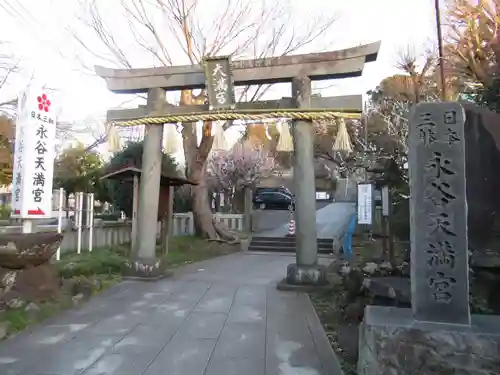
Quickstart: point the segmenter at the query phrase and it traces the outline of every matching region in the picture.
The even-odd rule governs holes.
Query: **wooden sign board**
[[[232,66],[231,59],[228,55],[223,57],[213,57],[204,59],[205,71],[206,86],[209,104],[209,110],[220,110],[235,109],[235,100],[234,87],[232,73]]]

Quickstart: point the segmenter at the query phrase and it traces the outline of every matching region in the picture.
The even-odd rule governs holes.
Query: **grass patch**
[[[3,312],[1,318],[1,322],[7,323],[7,335],[9,336],[21,331],[34,324],[39,323],[53,315],[66,309],[73,305],[70,299],[63,299],[59,301],[45,301],[37,304],[39,310],[35,311],[25,310],[27,304],[24,304],[22,307],[14,309],[9,309]]]
[[[118,248],[114,248],[112,249],[97,249],[91,252],[84,252],[80,254],[68,254],[62,257],[60,261],[55,262],[55,266],[60,276],[64,278],[68,278],[78,276],[105,275],[122,275],[126,268],[126,261],[127,259],[122,249]]]
[[[357,375],[357,363],[352,360],[352,356],[339,344],[339,339],[338,335],[341,328],[346,325],[343,314],[343,312],[338,309],[339,302],[344,296],[345,291],[340,286],[336,285],[334,290],[327,292],[318,292],[309,294],[312,303],[323,326],[331,346],[335,352],[345,375]],[[357,326],[354,334],[357,336]]]
[[[0,313],[0,334],[5,338],[17,333],[34,324],[42,322],[46,319],[58,313],[79,304],[80,300],[75,300],[73,293],[74,288],[64,288],[69,284],[73,285],[77,284],[92,285],[91,294],[96,294],[121,281],[121,277],[117,275],[94,275],[89,277],[83,276],[76,276],[63,279],[63,289],[60,296],[56,299],[43,301],[35,303],[31,303],[27,301],[23,301],[19,307],[6,309]]]
[[[172,239],[169,245],[169,251],[167,255],[162,255],[161,248],[157,248],[157,255],[161,256],[167,267],[176,267],[232,253],[239,251],[241,245],[237,244],[232,245],[213,241],[209,241],[195,236],[180,236],[172,238]]]
[[[63,254],[60,261],[56,262],[55,264],[60,276],[64,278],[79,276],[106,275],[122,275],[126,269],[126,264],[130,250],[130,245],[126,244],[107,249],[95,249],[91,252],[83,252],[80,254]],[[164,261],[165,266],[171,268],[193,263],[236,252],[240,250],[240,244],[229,244],[213,241],[208,241],[202,238],[194,236],[177,236],[170,240],[168,254],[164,254],[160,246],[156,247],[156,256]]]

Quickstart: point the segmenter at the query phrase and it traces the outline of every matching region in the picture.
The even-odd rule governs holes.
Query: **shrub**
[[[116,212],[112,213],[105,213],[99,214],[94,216],[95,219],[100,219],[104,221],[117,221],[120,219],[121,215],[121,213],[119,212]]]
[[[0,206],[0,219],[9,219],[11,214],[11,206],[7,204],[3,204],[1,205]]]

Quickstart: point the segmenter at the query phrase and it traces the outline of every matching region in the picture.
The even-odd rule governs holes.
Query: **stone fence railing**
[[[105,222],[99,225],[97,223],[93,230],[93,248],[107,247],[131,242],[131,222]],[[174,236],[194,235],[194,227],[193,214],[189,212],[187,213],[175,213],[172,227]],[[243,230],[243,215],[239,214],[225,214],[217,213],[213,215],[217,220],[226,224],[230,229],[239,231]],[[61,246],[61,252],[76,252],[77,248],[78,234],[76,230],[68,230],[64,232],[64,237]],[[21,232],[21,226],[0,226],[0,233],[17,233]],[[89,238],[89,229],[82,229],[82,251],[87,251]],[[37,230],[43,232],[57,230],[57,225],[38,225]],[[157,235],[160,236],[161,227],[161,223],[158,223]]]
[[[174,214],[173,229],[174,236],[187,235],[192,235],[194,232],[194,221],[192,212],[185,213],[178,213]],[[237,231],[242,231],[244,227],[243,224],[243,214],[215,213],[214,218],[218,221],[224,223],[229,229]]]

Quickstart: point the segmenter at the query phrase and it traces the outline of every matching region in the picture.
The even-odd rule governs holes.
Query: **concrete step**
[[[250,245],[248,249],[248,251],[264,252],[272,252],[289,253],[293,253],[297,252],[295,247],[269,246],[254,245],[254,246]],[[318,253],[321,254],[331,254],[333,250],[330,246],[329,248],[318,248]]]
[[[263,241],[251,241],[250,246],[263,246],[274,247],[272,246],[288,247],[295,248],[296,246],[296,242],[283,242]],[[333,243],[332,242],[328,243],[323,243],[317,242],[318,249],[319,248],[324,248],[331,249],[333,245]]]
[[[295,243],[296,241],[296,237],[294,236],[288,236],[284,237],[254,237],[252,238],[252,242],[263,242],[282,243]],[[318,244],[331,244],[333,243],[333,239],[325,238],[318,238],[317,240]]]
[[[296,249],[296,238],[292,236],[290,237],[253,237],[248,249],[249,251],[272,252],[284,252],[295,253]],[[333,244],[333,239],[323,239],[325,238],[317,240],[318,253],[325,254],[329,254],[332,252]]]

